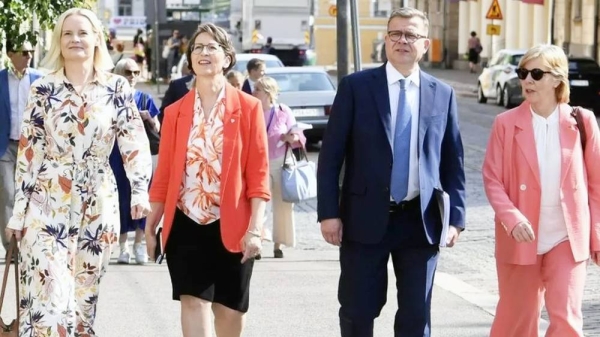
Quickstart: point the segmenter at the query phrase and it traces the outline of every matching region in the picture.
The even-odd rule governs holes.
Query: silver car
[[[313,143],[319,142],[323,138],[323,134],[328,121],[329,115],[334,99],[336,92],[336,88],[326,71],[321,67],[284,67],[280,68],[266,68],[266,75],[272,77],[277,81],[280,91],[278,102],[289,106],[292,110],[295,117],[298,122],[306,123],[312,125],[312,129],[306,130],[304,132],[308,142]]]

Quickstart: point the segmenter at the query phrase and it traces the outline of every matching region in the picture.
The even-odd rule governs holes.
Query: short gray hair
[[[425,13],[417,9],[410,7],[403,7],[393,11],[390,16],[387,23],[388,27],[393,18],[398,18],[396,17],[411,19],[409,18],[417,17],[422,19],[424,24],[425,34],[428,35],[429,21]]]
[[[138,67],[136,62],[133,59],[129,58],[124,58],[118,62],[113,70],[113,73],[117,75],[124,76],[125,76],[125,71],[127,70],[127,66],[129,66]]]

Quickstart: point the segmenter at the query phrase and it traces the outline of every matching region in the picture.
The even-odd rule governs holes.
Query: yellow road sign
[[[487,35],[500,35],[501,30],[501,26],[499,25],[487,24],[486,31]]]
[[[335,5],[331,5],[329,8],[328,12],[330,16],[335,17],[337,16],[337,6]]]
[[[493,20],[502,20],[503,18],[502,12],[499,4],[498,0],[493,0],[491,5],[490,6],[486,15],[486,19]]]

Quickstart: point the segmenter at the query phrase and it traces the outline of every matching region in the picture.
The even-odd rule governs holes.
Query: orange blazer
[[[268,152],[266,130],[262,106],[257,99],[242,92],[227,84],[225,90],[226,104],[224,118],[220,206],[221,235],[225,247],[232,252],[242,252],[242,240],[249,226],[251,214],[251,198],[260,198],[270,200]],[[150,201],[164,203],[163,236],[163,249],[169,236],[178,200],[184,172],[187,153],[189,136],[193,121],[195,97],[195,90],[190,90],[184,97],[166,108],[163,123],[161,127],[161,139],[159,149],[158,164],[153,179],[150,191]]]
[[[541,196],[540,180],[532,118],[529,103],[525,102],[518,107],[498,115],[494,121],[483,165],[483,177],[486,194],[495,212],[495,233],[496,245],[495,252],[497,261],[504,263],[527,265],[535,264],[537,256],[537,238]],[[592,112],[583,109],[583,118],[587,137],[585,153],[583,153],[580,138],[575,119],[570,114],[572,110],[568,104],[560,104],[559,109],[559,125],[560,139],[562,159],[561,172],[561,203],[574,259],[578,262],[588,259],[591,251],[600,251],[600,172],[594,164],[600,162],[600,135],[598,125]],[[530,221],[536,235],[536,240],[530,243],[517,243],[510,234],[517,223]]]

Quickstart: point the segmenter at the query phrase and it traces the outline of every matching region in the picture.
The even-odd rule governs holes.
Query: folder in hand
[[[441,189],[435,189],[434,191],[437,201],[440,213],[442,226],[442,230],[439,247],[446,247],[447,242],[447,238],[449,227],[450,208],[450,204],[449,195]]]

